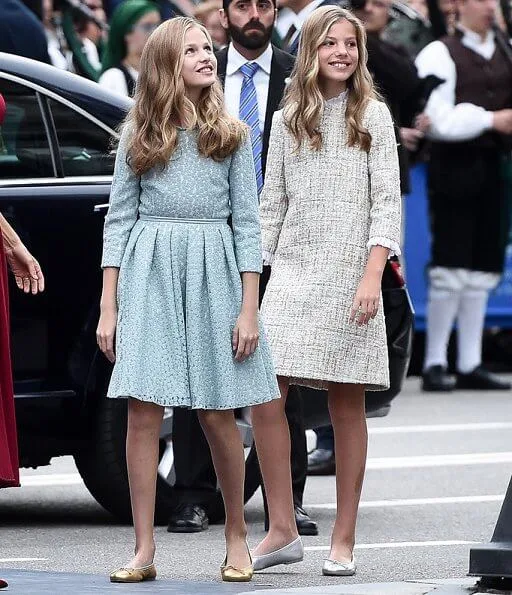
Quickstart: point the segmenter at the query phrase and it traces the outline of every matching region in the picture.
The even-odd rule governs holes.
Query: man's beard
[[[234,41],[244,48],[252,50],[260,49],[266,46],[271,38],[273,30],[273,25],[267,28],[258,22],[247,24],[244,28],[237,27],[230,23],[228,31],[233,41]],[[247,33],[247,30],[251,30],[251,33]]]

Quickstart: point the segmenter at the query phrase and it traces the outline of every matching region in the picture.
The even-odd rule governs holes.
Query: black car
[[[54,456],[73,455],[82,478],[92,494],[106,509],[122,520],[129,520],[131,515],[125,457],[126,401],[104,398],[112,367],[96,347],[95,338],[102,278],[100,267],[103,221],[108,202],[115,155],[111,141],[131,104],[129,99],[107,92],[96,83],[31,60],[0,53],[0,92],[6,100],[7,112],[0,136],[0,209],[41,264],[46,277],[46,290],[42,295],[29,297],[14,289],[10,292],[12,346],[16,408],[21,467],[36,467],[49,464]],[[387,316],[392,388],[385,393],[367,393],[367,411],[383,410],[400,390],[408,364],[412,329],[412,313],[399,275],[390,265],[387,270],[383,296]],[[168,409],[162,427],[156,513],[157,521],[165,521],[173,498],[172,412]],[[313,427],[327,423],[327,408],[322,394],[304,398],[307,427]],[[259,474],[254,457],[250,457],[247,472],[246,498],[250,497],[259,486]],[[238,423],[247,446],[252,445],[252,431],[241,412]],[[222,504],[219,496],[219,518],[222,514]]]

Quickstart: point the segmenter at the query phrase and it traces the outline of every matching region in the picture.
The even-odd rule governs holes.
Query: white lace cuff
[[[381,237],[374,237],[369,240],[367,247],[369,251],[372,246],[381,246],[390,249],[389,257],[396,256],[401,256],[401,250],[399,244],[387,238]]]
[[[266,250],[262,250],[263,265],[266,266],[271,266],[273,261],[273,254]]]

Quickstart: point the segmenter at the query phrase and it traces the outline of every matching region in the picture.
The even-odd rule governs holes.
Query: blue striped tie
[[[240,97],[239,115],[240,119],[246,123],[250,127],[251,131],[252,148],[256,174],[258,194],[261,192],[263,185],[263,178],[261,161],[262,147],[262,139],[259,124],[259,115],[256,91],[253,79],[254,75],[259,67],[257,63],[251,63],[247,62],[239,69],[243,75],[243,80]]]

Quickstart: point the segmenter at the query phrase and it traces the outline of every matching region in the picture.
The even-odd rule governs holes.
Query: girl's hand
[[[25,292],[35,294],[44,291],[45,280],[39,264],[21,241],[10,247],[6,246],[5,252],[8,265],[15,277],[17,287]]]
[[[368,323],[370,319],[375,317],[378,311],[380,298],[381,276],[366,272],[359,284],[354,300],[350,317],[350,321],[355,321],[360,326]]]
[[[111,363],[115,363],[114,341],[117,322],[117,307],[113,306],[106,308],[102,308],[96,334],[98,345],[100,349]]]
[[[233,351],[235,351],[235,360],[239,362],[243,361],[255,351],[258,345],[259,337],[258,311],[253,314],[241,313],[237,320],[233,333],[232,341]]]

